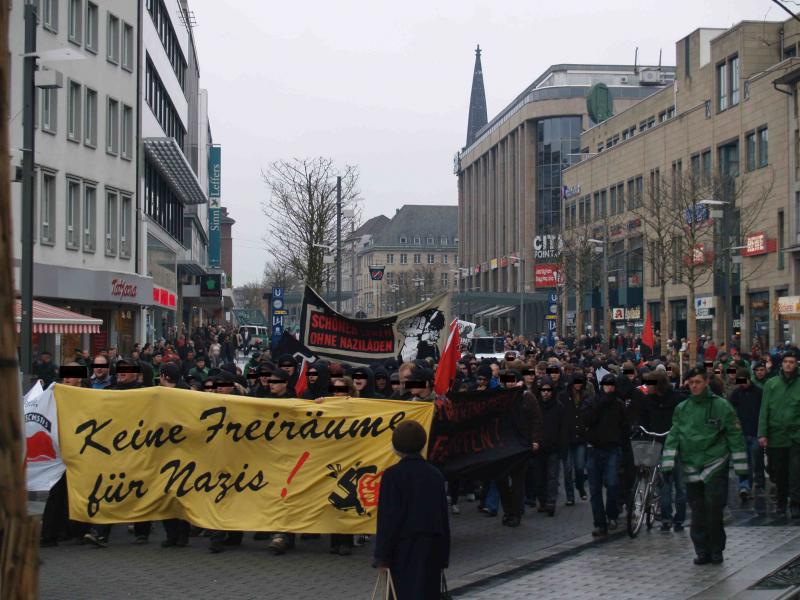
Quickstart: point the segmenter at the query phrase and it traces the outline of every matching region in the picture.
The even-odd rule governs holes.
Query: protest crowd
[[[642,430],[668,434],[662,455],[661,532],[683,532],[689,505],[696,564],[721,563],[725,541],[721,515],[727,500],[729,469],[735,468],[741,505],[746,505],[756,493],[774,494],[776,512],[800,520],[800,385],[797,374],[798,350],[788,345],[763,354],[700,339],[697,364],[689,364],[679,345],[665,344],[664,353],[657,357],[634,338],[611,339],[610,349],[597,338],[529,340],[506,333],[503,359],[478,359],[462,344],[444,394],[436,392],[444,355],[400,363],[395,358],[364,367],[323,360],[304,361],[276,346],[274,351],[254,349],[230,329],[207,327],[173,340],[136,346],[130,356],[119,356],[113,348],[99,350],[94,357],[78,349],[74,360],[58,369],[46,354],[37,361],[36,376],[45,386],[54,381],[73,386],[113,390],[158,386],[237,396],[316,400],[332,396],[435,402],[437,411],[430,437],[435,435],[438,421],[459,398],[478,398],[506,391],[513,393],[513,421],[529,449],[523,459],[497,466],[496,472],[473,477],[454,476],[439,465],[429,445],[429,464],[418,456],[426,441],[423,428],[398,427],[392,440],[403,459],[381,490],[377,536],[331,535],[330,548],[333,554],[348,556],[357,545],[374,544],[375,566],[389,566],[398,551],[390,540],[409,539],[396,530],[423,532],[403,552],[436,557],[432,564],[445,569],[449,560],[449,518],[456,518],[468,505],[504,527],[517,528],[523,518],[570,518],[570,508],[579,502],[590,502],[593,518],[592,535],[600,539],[621,526],[621,516],[630,506],[635,469],[630,441]],[[103,548],[112,542],[110,525],[92,526],[68,520],[66,482],[64,477],[50,493],[43,519],[41,545],[50,546],[71,538]],[[244,531],[205,531],[181,520],[164,521],[166,547],[184,548],[192,537],[206,537],[211,553],[244,543]],[[276,556],[292,551],[299,541],[321,537],[313,532],[254,532],[254,540],[264,540]],[[146,544],[154,524],[140,521],[130,527],[137,543]],[[409,509],[395,495],[407,493],[418,503]],[[442,511],[429,510],[440,501]]]

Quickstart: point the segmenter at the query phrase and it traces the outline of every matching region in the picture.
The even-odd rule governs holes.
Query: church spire
[[[477,136],[477,132],[488,123],[486,100],[481,63],[481,50],[479,44],[475,51],[475,60],[473,77],[469,108],[468,125],[466,144],[468,146],[473,143]]]

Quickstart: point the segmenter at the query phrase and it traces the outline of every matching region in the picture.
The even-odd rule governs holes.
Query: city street
[[[457,597],[481,599],[554,598],[730,598],[800,554],[800,527],[793,527],[789,520],[756,515],[752,507],[738,509],[738,499],[734,510],[728,510],[728,543],[724,566],[694,566],[688,528],[680,534],[643,531],[635,541],[627,538],[622,521],[618,532],[600,543],[591,539],[591,514],[588,502],[561,508],[554,518],[530,512],[518,530],[501,527],[499,517],[487,518],[477,511],[477,503],[461,503],[462,514],[452,516],[453,552],[447,581]],[[247,533],[243,546],[217,555],[209,554],[207,538],[192,538],[188,549],[161,549],[162,527],[156,527],[148,545],[136,545],[124,526],[116,526],[107,550],[68,543],[41,550],[40,594],[43,599],[103,599],[112,595],[123,598],[240,598],[273,597],[349,599],[370,597],[377,573],[371,568],[371,544],[356,549],[352,557],[330,556],[327,536],[319,540],[299,540],[296,550],[282,557],[272,556],[265,541],[255,541]]]

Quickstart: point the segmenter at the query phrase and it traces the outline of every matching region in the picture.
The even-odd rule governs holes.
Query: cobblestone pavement
[[[617,600],[646,598],[653,599],[686,599],[703,593],[755,561],[791,541],[800,542],[800,527],[755,526],[751,527],[729,527],[725,562],[720,566],[696,566],[691,563],[694,554],[688,532],[677,534],[663,534],[655,530],[641,533],[637,539],[622,537],[602,546],[602,551],[590,547],[552,565],[537,570],[532,564],[529,574],[519,575],[510,581],[502,582],[459,596],[475,600],[504,600],[536,598],[580,600],[594,598],[610,598]],[[730,596],[713,594],[706,597],[726,598]]]
[[[328,536],[320,540],[299,541],[296,549],[284,556],[272,556],[265,541],[254,542],[251,534],[246,534],[243,546],[215,555],[209,554],[207,538],[192,538],[186,549],[162,549],[163,529],[158,523],[148,545],[136,545],[124,526],[114,526],[108,548],[102,549],[65,542],[57,547],[41,549],[40,592],[41,599],[80,600],[118,598],[157,599],[180,599],[319,598],[348,600],[371,597],[376,575],[371,566],[371,544],[355,549],[353,557],[330,556]],[[477,512],[477,503],[461,503],[462,514],[452,516],[453,550],[448,576],[452,587],[476,573],[478,577],[507,569],[522,557],[555,545],[585,538],[592,526],[588,502],[580,502],[574,507],[562,507],[553,519],[543,514],[528,514],[518,529],[501,527],[500,517],[488,518]]]

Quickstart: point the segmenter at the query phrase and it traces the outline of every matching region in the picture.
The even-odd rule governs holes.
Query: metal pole
[[[733,308],[732,303],[732,286],[731,282],[732,270],[731,266],[732,260],[732,237],[730,234],[730,212],[732,208],[732,200],[727,200],[727,203],[723,206],[722,249],[724,253],[723,257],[724,263],[724,277],[725,319],[723,325],[724,342],[727,350],[730,352],[730,342],[732,335]],[[726,192],[728,192],[730,183],[726,182]],[[731,195],[726,194],[730,199]]]
[[[520,293],[520,328],[519,335],[524,336],[524,293],[524,285],[522,279],[523,274],[524,270],[524,259],[520,256],[519,265],[519,271]]]
[[[606,226],[604,237],[603,252],[603,276],[604,280],[603,287],[603,318],[602,320],[606,342],[605,347],[607,352],[611,346],[610,342],[611,332],[609,289],[608,264],[608,255],[609,251],[608,240],[608,231]]]
[[[341,237],[342,215],[342,204],[341,181],[341,177],[337,176],[336,192],[337,196],[337,227],[336,234],[337,238],[336,247],[336,264],[337,268],[336,275],[336,308],[337,312],[341,312],[341,282],[342,278],[341,255]]]
[[[36,58],[34,54],[36,50],[36,34],[37,18],[35,3],[26,3],[24,8],[25,30],[25,52],[23,76],[23,147],[22,170],[22,220],[21,233],[22,249],[20,279],[21,297],[21,326],[20,330],[21,356],[21,363],[24,390],[27,391],[32,376],[33,273],[34,197],[34,156],[35,146],[34,107]]]

